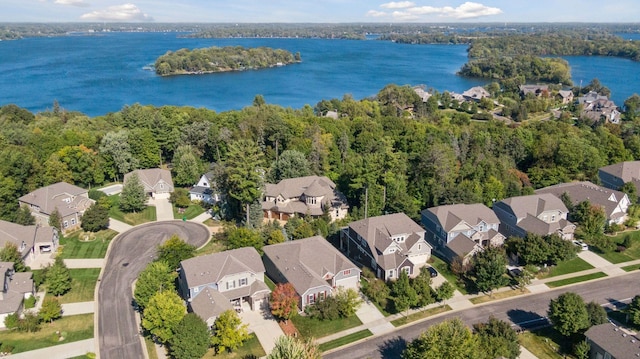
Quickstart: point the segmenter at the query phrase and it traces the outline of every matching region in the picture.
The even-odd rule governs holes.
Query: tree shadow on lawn
[[[384,343],[379,349],[379,351],[383,358],[388,359],[395,359],[400,358],[402,353],[406,349],[408,342],[403,338],[398,336],[398,337],[393,338],[386,341]]]
[[[519,330],[529,330],[546,326],[550,325],[548,318],[541,315],[535,312],[528,311],[520,309],[512,309],[507,312],[508,317],[514,324],[514,329]]]

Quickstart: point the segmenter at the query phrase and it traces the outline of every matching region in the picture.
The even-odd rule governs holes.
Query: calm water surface
[[[462,78],[454,74],[466,61],[466,45],[405,45],[379,41],[324,40],[316,39],[190,39],[178,38],[175,33],[108,33],[89,36],[72,36],[49,38],[38,38],[0,42],[0,105],[14,103],[35,112],[50,109],[56,99],[64,109],[79,111],[94,116],[120,110],[124,105],[138,103],[144,104],[204,107],[220,111],[239,109],[250,104],[257,93],[263,95],[267,102],[298,109],[306,104],[314,105],[322,99],[340,98],[347,93],[358,99],[373,95],[387,84],[424,84],[437,90],[461,92],[473,86],[485,84],[485,81]],[[267,46],[301,53],[303,63],[294,65],[264,70],[191,76],[178,76],[162,78],[143,68],[168,50],[237,45],[249,47]],[[577,85],[582,78],[585,84],[595,77],[612,90],[614,100],[619,104],[639,89],[640,63],[611,58],[568,57]]]

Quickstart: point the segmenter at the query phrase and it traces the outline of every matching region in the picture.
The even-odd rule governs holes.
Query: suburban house
[[[426,91],[425,92],[425,87],[424,85],[420,85],[418,86],[414,86],[413,89],[416,94],[422,99],[422,102],[427,102],[430,97],[433,95]]]
[[[557,197],[549,193],[524,196],[513,197],[494,203],[493,209],[500,221],[500,232],[506,237],[514,236],[525,237],[527,233],[531,233],[544,236],[557,233],[562,239],[572,240],[575,229],[575,225],[567,220],[568,210],[562,201]]]
[[[500,221],[494,212],[483,204],[455,204],[434,207],[426,209],[421,212],[421,221],[426,230],[426,239],[432,246],[442,252],[450,262],[457,257],[462,258],[464,263],[484,247],[491,246],[501,246],[506,238],[499,231]]]
[[[358,289],[361,270],[346,257],[335,248],[324,238],[320,236],[313,237],[276,244],[263,247],[264,254],[263,258],[267,274],[275,283],[291,283],[300,298],[299,309],[303,311],[305,307],[329,296],[339,287]]]
[[[486,97],[490,97],[490,93],[482,87],[480,86],[475,86],[477,87],[473,87],[468,90],[463,92],[462,95],[463,96],[465,100],[478,102],[482,99]]]
[[[609,100],[607,96],[603,96],[591,90],[590,92],[578,98],[578,103],[583,105],[581,116],[588,118],[594,121],[599,121],[603,119],[607,122],[618,124],[621,119],[621,114],[613,101]]]
[[[640,357],[640,337],[634,333],[610,323],[596,325],[589,328],[585,333],[586,340],[590,345],[589,359],[628,359]]]
[[[615,164],[614,164],[600,168],[598,174],[600,181],[604,187],[616,190],[618,190],[626,183],[631,182],[636,189],[636,193],[640,196],[640,161],[627,161]]]
[[[192,187],[189,192],[191,202],[192,201],[198,201],[203,202],[208,204],[212,204],[217,203],[220,199],[220,195],[214,192],[211,185],[214,185],[213,172],[211,171],[202,175],[197,184]]]
[[[29,265],[38,255],[45,253],[49,254],[53,253],[57,250],[59,239],[58,230],[54,227],[46,227],[35,225],[24,226],[19,224],[0,220],[0,249],[5,247],[9,243],[13,243],[21,254],[25,264]]]
[[[560,100],[562,104],[569,104],[573,102],[574,100],[574,95],[572,91],[570,90],[559,90],[557,94],[557,99],[559,99]]]
[[[592,205],[596,205],[602,208],[607,218],[609,224],[622,224],[627,218],[627,210],[631,203],[626,193],[615,190],[609,189],[599,186],[587,181],[579,182],[564,183],[539,189],[534,192],[538,194],[549,193],[554,195],[559,198],[566,194],[574,206],[580,203],[588,200]]]
[[[0,294],[0,328],[5,328],[4,321],[8,315],[21,311],[23,304],[23,300],[28,298],[34,295],[35,289],[31,271],[18,273],[14,271],[14,262],[0,262],[0,275],[2,275],[2,281],[3,285]]]
[[[323,176],[308,176],[281,180],[278,184],[266,184],[264,199],[261,204],[264,212],[264,217],[268,219],[287,220],[291,217],[309,215],[315,217],[321,216],[327,211],[332,221],[341,219],[346,217],[348,209],[348,205],[345,196],[337,190],[335,183],[328,178]]]
[[[156,198],[169,198],[170,194],[174,191],[174,186],[172,180],[171,173],[169,170],[157,168],[153,168],[149,169],[141,169],[135,170],[124,175],[124,184],[126,185],[128,179],[135,173],[144,187],[144,190],[147,195]]]
[[[534,95],[536,97],[548,97],[549,95],[549,89],[548,85],[520,85],[519,87],[520,93],[523,98],[530,94]]]
[[[19,198],[19,202],[20,206],[27,206],[36,220],[36,224],[42,226],[49,226],[49,217],[57,208],[62,220],[61,226],[63,232],[76,229],[80,227],[82,213],[96,202],[88,197],[88,190],[64,182],[60,182],[44,187],[42,187]]]
[[[213,324],[217,316],[227,310],[241,311],[245,302],[253,310],[260,308],[268,299],[270,291],[264,282],[264,275],[265,269],[259,254],[254,247],[246,247],[192,258],[181,261],[178,280],[180,293],[187,302],[190,310],[206,321],[209,326]]]
[[[370,267],[378,277],[384,280],[396,279],[401,271],[405,271],[411,277],[418,275],[421,267],[425,266],[427,261],[431,254],[432,247],[425,241],[425,230],[404,213],[398,213],[368,218],[353,222],[341,231],[340,246],[342,251],[346,252],[349,257],[362,264]]]

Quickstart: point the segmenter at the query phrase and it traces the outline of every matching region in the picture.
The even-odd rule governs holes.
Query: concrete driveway
[[[239,315],[243,323],[248,324],[249,330],[254,332],[260,343],[267,354],[269,354],[274,348],[276,339],[285,334],[269,311],[267,302],[264,302],[264,307],[251,311],[246,305],[244,311]]]
[[[149,198],[148,204],[156,207],[156,213],[157,221],[169,221],[174,220],[173,207],[168,198]]]
[[[132,295],[132,284],[144,267],[153,260],[157,253],[157,247],[175,233],[189,243],[198,247],[204,244],[210,237],[210,232],[204,225],[191,222],[175,221],[168,222],[150,223],[139,226],[117,236],[112,242],[108,251],[107,260],[99,278],[97,324],[97,337],[99,341],[100,358],[104,359],[117,358],[144,358],[140,334],[139,324],[135,317]]]

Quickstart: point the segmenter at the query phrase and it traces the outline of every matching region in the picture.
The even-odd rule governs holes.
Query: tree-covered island
[[[188,74],[199,74],[234,71],[259,69],[286,65],[301,62],[300,53],[293,54],[283,49],[273,49],[268,47],[248,48],[240,46],[229,46],[227,47],[214,47],[199,49],[181,49],[174,52],[170,51],[158,58],[155,63],[155,70],[158,75],[164,76]]]

